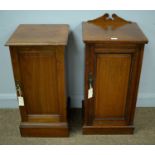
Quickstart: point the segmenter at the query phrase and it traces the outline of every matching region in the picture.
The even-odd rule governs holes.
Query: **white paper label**
[[[19,106],[24,106],[24,100],[22,96],[18,96],[18,100]]]
[[[111,37],[111,40],[118,40],[118,38],[116,37]]]
[[[88,99],[92,98],[93,96],[93,88],[92,87],[88,89]]]

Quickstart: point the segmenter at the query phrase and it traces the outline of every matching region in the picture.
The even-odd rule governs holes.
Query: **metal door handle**
[[[14,82],[16,83],[16,90],[19,96],[22,96],[22,93],[20,83],[19,81]]]
[[[92,89],[93,85],[93,76],[91,71],[88,75],[88,83],[89,87],[91,87]]]

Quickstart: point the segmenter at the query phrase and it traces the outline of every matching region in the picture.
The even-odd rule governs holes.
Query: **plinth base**
[[[90,134],[88,135],[95,134],[133,134],[134,132],[134,126],[83,126],[83,134]]]
[[[67,123],[26,123],[22,122],[20,126],[20,130],[21,136],[26,137],[68,137],[69,135],[69,131]]]

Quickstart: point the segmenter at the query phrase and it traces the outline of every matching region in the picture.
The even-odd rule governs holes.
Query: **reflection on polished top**
[[[66,45],[68,40],[69,26],[70,25],[64,24],[22,24],[18,26],[16,30],[10,38],[6,44],[8,46],[20,46],[41,45]]]
[[[115,41],[120,42],[143,43],[147,43],[148,41],[146,37],[141,30],[138,25],[134,22],[127,21],[122,18],[118,17],[116,14],[112,14],[112,18],[109,17],[109,14],[106,14],[102,16],[93,20],[90,20],[86,22],[83,22],[83,41],[86,42],[103,42]]]

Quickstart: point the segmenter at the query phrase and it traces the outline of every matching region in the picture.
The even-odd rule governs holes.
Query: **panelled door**
[[[93,93],[92,98],[88,97],[87,101],[89,104],[88,108],[89,110],[89,118],[92,118],[88,122],[94,125],[121,125],[128,125],[130,120],[131,107],[133,102],[132,99],[132,95],[134,88],[134,84],[137,66],[138,53],[136,49],[120,48],[94,48],[92,47],[89,54],[88,78],[88,93],[91,86],[91,81],[89,78],[92,73],[92,83]]]
[[[64,121],[66,120],[66,115],[64,111],[66,102],[65,94],[64,85],[61,85],[63,81],[58,78],[64,76],[64,68],[62,68],[64,63],[63,55],[63,51],[59,50],[55,47],[20,47],[11,49],[12,62],[14,70],[14,77],[16,82],[16,86],[20,87],[21,94],[20,95],[17,89],[18,96],[21,95],[24,100],[24,105],[20,106],[20,110],[22,114],[22,121],[33,122],[49,122],[54,123]],[[61,98],[57,95],[61,95]]]

